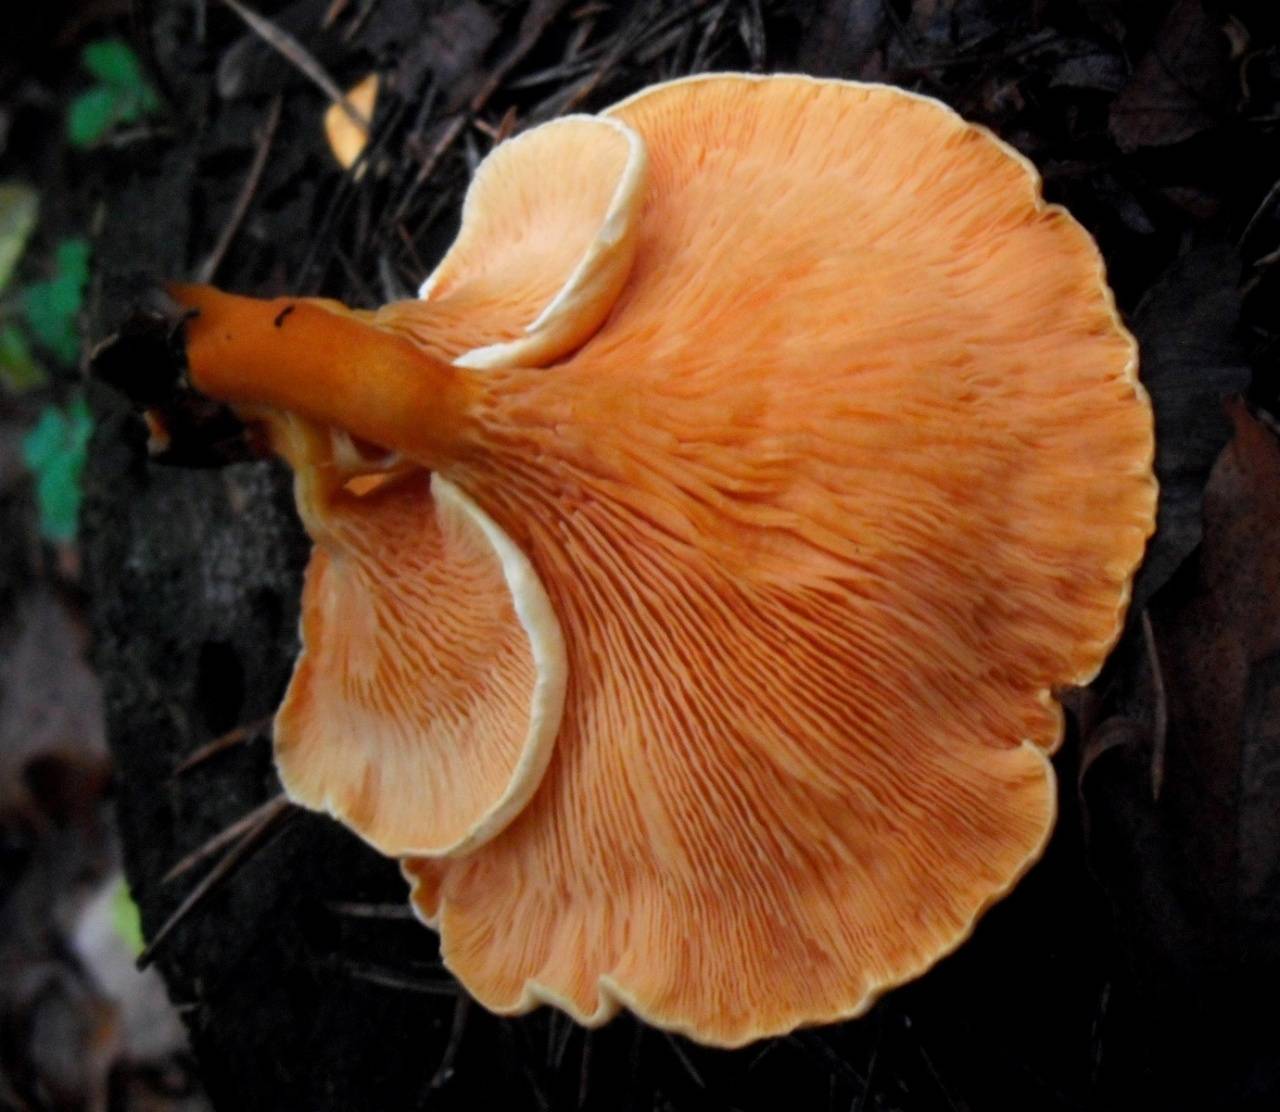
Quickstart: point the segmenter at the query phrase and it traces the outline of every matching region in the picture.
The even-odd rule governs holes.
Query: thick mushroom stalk
[[[167,292],[195,315],[186,325],[187,363],[192,385],[202,392],[253,413],[265,411],[294,414],[326,428],[336,429],[432,468],[463,453],[469,412],[476,391],[464,372],[425,351],[397,333],[380,328],[335,302],[302,298],[257,299],[228,294],[208,286],[172,284]]]
[[[1056,800],[1050,755],[1062,737],[1056,688],[1092,678],[1118,634],[1155,509],[1151,412],[1092,240],[1063,210],[1043,203],[1034,169],[1015,152],[937,103],[883,86],[727,75],[656,86],[594,118],[570,117],[497,148],[475,177],[457,243],[416,300],[356,314],[329,303],[253,303],[183,286],[176,296],[202,313],[187,328],[194,382],[266,423],[298,474],[298,504],[316,543],[303,597],[303,652],[275,726],[279,771],[295,799],[330,811],[403,865],[419,917],[441,931],[443,960],[485,1005],[510,1014],[547,1001],[594,1025],[626,1006],[649,1021],[722,1046],[853,1015],[951,950],[1038,857],[1052,828]]]

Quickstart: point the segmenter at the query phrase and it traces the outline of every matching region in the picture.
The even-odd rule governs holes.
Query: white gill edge
[[[525,132],[501,145],[518,144],[535,134],[564,123],[586,121],[609,128],[622,136],[628,144],[628,157],[596,234],[565,282],[548,303],[525,328],[525,338],[481,347],[463,353],[454,360],[455,365],[471,369],[492,369],[516,364],[521,355],[573,313],[577,302],[618,263],[614,253],[638,217],[648,173],[648,154],[643,138],[633,128],[619,120],[582,114],[563,116]],[[466,229],[474,214],[486,164],[499,147],[478,168],[464,200],[460,229]],[[428,300],[449,260],[447,252],[445,257],[419,288],[419,299]],[[631,259],[624,263],[629,270]]]
[[[431,478],[431,491],[439,510],[459,512],[471,524],[479,528],[497,556],[520,623],[528,636],[536,674],[529,712],[529,728],[519,758],[503,793],[465,836],[453,844],[419,856],[444,857],[464,855],[497,835],[515,818],[533,796],[549,764],[562,719],[568,675],[567,653],[560,625],[542,583],[526,555],[500,527],[456,485],[435,472]]]

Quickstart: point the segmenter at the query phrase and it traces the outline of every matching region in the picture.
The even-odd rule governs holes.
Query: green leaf
[[[75,282],[82,286],[86,283],[89,275],[90,246],[88,241],[81,237],[72,237],[60,241],[55,250],[55,262],[58,276]]]
[[[80,345],[77,320],[88,278],[90,246],[86,240],[76,238],[61,241],[55,252],[55,274],[51,280],[31,284],[26,289],[24,306],[27,322],[35,338],[66,364],[74,364],[78,358]]]
[[[68,118],[68,139],[73,145],[87,147],[101,140],[121,118],[118,92],[105,86],[96,86],[75,98],[70,107]]]
[[[23,252],[37,221],[39,201],[37,192],[28,186],[13,182],[0,183],[0,293],[6,288],[13,271]]]
[[[146,82],[137,56],[131,47],[120,39],[104,39],[89,44],[82,50],[81,61],[84,68],[106,85],[126,89],[137,88]]]
[[[29,344],[22,330],[14,324],[0,325],[0,385],[12,393],[21,393],[43,384],[46,380],[45,372],[32,355]]]
[[[87,455],[87,448],[92,429],[92,419],[84,398],[79,396],[63,411],[54,406],[45,408],[36,424],[22,440],[23,461],[36,478],[36,491],[41,533],[53,542],[66,543],[75,539],[82,493],[81,479]]]
[[[113,128],[122,123],[130,123],[160,107],[159,98],[146,79],[136,53],[120,39],[108,39],[89,44],[82,53],[82,64],[100,82],[72,102],[67,121],[68,138],[73,145],[84,147],[98,142]]]
[[[82,295],[79,287],[71,282],[56,278],[50,281],[32,284],[26,291],[25,311],[28,324],[36,338],[65,364],[74,364],[78,359],[79,345],[75,318],[80,306]]]
[[[145,946],[139,910],[129,891],[126,881],[122,877],[113,895],[111,908],[113,926],[135,956],[141,954]]]

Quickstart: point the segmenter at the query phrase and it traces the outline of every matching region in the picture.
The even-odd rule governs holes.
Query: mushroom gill
[[[316,547],[304,597],[304,651],[276,727],[281,772],[310,799],[351,797],[342,819],[392,853],[408,844],[375,832],[413,826],[413,792],[432,813],[404,866],[419,915],[441,931],[443,959],[482,1004],[508,1014],[548,1001],[593,1024],[626,1006],[650,1022],[723,1046],[851,1015],[950,951],[1039,855],[1055,818],[1051,754],[1062,736],[1054,689],[1091,678],[1117,636],[1154,513],[1151,414],[1093,242],[1067,213],[1041,201],[1035,170],[1012,150],[935,102],[887,87],[789,77],[718,75],[649,88],[594,120],[548,125],[496,150],[469,196],[461,237],[421,300],[357,314],[330,302],[255,302],[192,286],[174,292],[202,314],[186,327],[193,382],[280,430],[298,419],[314,434],[289,455]],[[563,706],[542,714],[536,771],[512,778],[529,738],[533,688],[563,680]],[[333,429],[379,446],[392,462],[334,467]],[[559,633],[537,665],[533,625],[512,618],[539,591]],[[600,175],[593,188],[539,188],[547,168]],[[442,525],[442,490],[473,507],[450,542]],[[435,807],[460,809],[459,824],[439,834]],[[527,576],[502,576],[506,551],[517,552]],[[485,810],[514,781],[518,803]]]

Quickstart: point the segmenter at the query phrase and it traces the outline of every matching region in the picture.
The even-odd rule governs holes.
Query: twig
[[[379,303],[375,293],[365,281],[360,271],[346,252],[335,245],[332,248],[332,257],[336,259],[343,270],[348,284],[355,289],[357,296],[362,304],[369,306],[375,305]]]
[[[359,167],[367,165],[382,154],[391,136],[396,130],[407,108],[403,100],[394,98],[390,109],[382,117],[378,127],[371,135],[352,171],[342,174],[320,220],[310,231],[308,248],[293,285],[300,288],[314,288],[309,277],[320,262],[325,269],[332,264],[338,234],[334,229],[346,219],[351,205],[367,201],[367,186],[372,177],[357,172]],[[357,245],[357,250],[363,251],[365,244],[362,240]],[[358,217],[364,224],[365,218],[363,211]],[[322,250],[328,252],[322,258]]]
[[[574,111],[591,96],[626,54],[637,50],[653,32],[656,20],[659,26],[673,25],[677,34],[687,34],[687,29],[697,20],[691,9],[662,21],[657,20],[660,9],[652,4],[637,4],[632,10],[625,24],[616,31],[607,50],[600,47],[588,52],[582,59],[593,58],[594,62],[574,84],[565,86],[540,102],[528,115],[531,122]],[[569,76],[574,67],[570,62],[562,62],[559,68],[565,71],[564,76]],[[554,70],[543,72],[554,75]]]
[[[160,927],[136,960],[137,968],[143,969],[150,965],[157,951],[176,927],[185,919],[263,843],[270,832],[286,817],[294,813],[288,800],[282,796],[272,801],[274,807],[259,816],[257,823],[245,832],[239,841],[201,880]]]
[[[672,1052],[680,1064],[699,1089],[706,1089],[706,1083],[702,1076],[696,1068],[688,1054],[680,1044],[676,1036],[663,1032],[665,1038]]]
[[[502,85],[507,76],[530,52],[565,5],[568,0],[546,0],[543,4],[533,4],[522,26],[518,39],[511,49],[493,68],[488,79],[471,99],[465,111],[458,113],[448,124],[421,164],[412,184],[391,219],[393,223],[399,221],[404,215],[413,196],[430,177],[441,160],[465,130],[472,119],[482,111],[492,96]]]
[[[390,920],[415,920],[412,909],[406,904],[396,903],[391,904],[339,901],[330,901],[324,906],[334,914],[355,918]]]
[[[371,129],[370,121],[351,104],[333,79],[319,62],[290,34],[237,0],[221,0],[230,8],[260,37],[283,56],[326,94],[333,103],[337,104],[352,122],[367,132]]]
[[[629,1088],[631,1092],[638,1093],[641,1087],[641,1081],[644,1070],[644,1047],[645,1027],[643,1023],[636,1022],[632,1025],[633,1031],[630,1050],[628,1056],[628,1061],[630,1068]],[[651,1091],[656,1098],[656,1090],[651,1088]]]
[[[750,59],[752,72],[763,72],[767,59],[767,40],[762,12],[759,0],[748,0],[747,5],[739,12],[739,33]]]
[[[422,259],[412,238],[402,222],[397,222],[395,226],[398,235],[409,257],[409,261],[417,275],[421,276],[428,274],[428,267]]]
[[[583,1048],[580,1062],[579,1083],[576,1106],[579,1110],[586,1106],[590,1085],[593,1039],[591,1029],[584,1031]]]
[[[1236,242],[1236,246],[1242,249],[1264,217],[1265,211],[1278,200],[1280,200],[1280,180],[1277,180],[1271,187],[1261,202],[1257,207]]]
[[[567,113],[576,110],[599,86],[610,72],[618,63],[627,49],[631,48],[635,41],[620,34],[614,46],[600,61],[596,66],[575,85],[571,93],[561,106],[559,111]]]
[[[440,996],[461,997],[456,981],[432,980],[408,977],[398,972],[377,966],[344,962],[341,968],[353,978],[384,987],[398,990]]]
[[[591,72],[596,64],[596,59],[604,52],[598,49],[593,49],[570,60],[566,60],[549,67],[529,73],[510,82],[507,87],[509,91],[522,90],[555,83],[562,83],[574,78],[579,78]]]
[[[529,1094],[533,1102],[529,1107],[535,1107],[542,1112],[553,1112],[553,1105],[547,1094],[543,1082],[546,1077],[536,1070],[532,1061],[530,1035],[527,1027],[501,1024],[496,1031],[503,1051],[507,1059],[517,1061],[529,1088]]]
[[[457,139],[467,125],[469,118],[467,113],[458,113],[446,126],[440,137],[425,157],[410,187],[393,217],[393,221],[399,221],[404,215],[412,198],[434,171],[440,160]]]
[[[158,87],[161,95],[170,106],[175,105],[178,101],[167,73],[160,63],[155,42],[156,30],[161,22],[156,16],[153,10],[152,0],[136,0],[130,7],[131,23],[133,24],[134,40],[141,43],[149,75]],[[197,29],[199,30],[200,14],[197,10]]]
[[[281,119],[283,99],[282,94],[278,94],[273,98],[253,159],[230,216],[223,228],[215,247],[197,272],[197,282],[207,283],[212,280],[248,212],[260,184],[272,144]]]
[[[478,117],[472,120],[472,125],[488,137],[495,145],[507,139],[514,132],[517,115],[514,105],[509,107],[497,124],[494,125]]]
[[[174,776],[181,775],[225,750],[260,735],[270,727],[273,719],[269,716],[237,727],[213,739],[197,749],[182,761],[174,770]]]
[[[471,1002],[469,997],[462,993],[458,993],[452,1020],[450,1035],[440,1062],[429,1083],[429,1089],[438,1090],[446,1084],[452,1075],[454,1065],[471,1012]]]
[[[1141,617],[1143,637],[1152,677],[1154,701],[1154,715],[1151,763],[1151,784],[1153,801],[1159,801],[1162,791],[1165,769],[1167,747],[1168,715],[1167,692],[1155,636],[1148,610],[1144,608]]]
[[[707,68],[710,57],[710,45],[718,32],[727,10],[728,4],[724,0],[715,8],[707,21],[690,67],[690,73],[698,73],[703,71]]]
[[[864,1078],[849,1062],[833,1049],[825,1037],[810,1032],[802,1031],[787,1037],[787,1041],[798,1047],[811,1059],[821,1059],[837,1073],[844,1075],[845,1079],[856,1085],[864,1085]]]
[[[380,0],[364,0],[354,19],[350,23],[343,34],[344,41],[350,42],[360,32],[375,10]]]
[[[570,1022],[559,1020],[560,1024],[550,1064],[554,1072],[558,1073],[563,1064],[569,1043],[574,1033],[574,1025]]]
[[[885,1026],[883,1010],[879,1015],[875,1040],[869,1057],[864,1081],[861,1089],[858,1093],[851,1108],[851,1112],[862,1112],[869,1101],[873,1099],[873,1080],[883,1041]]]
[[[322,18],[321,23],[321,27],[326,30],[330,29],[345,10],[349,6],[350,0],[331,0],[331,1]]]
[[[671,15],[659,16],[660,7],[652,7],[649,14],[641,22],[641,34],[635,42],[636,60],[645,65],[652,63],[670,47],[673,37],[688,39],[696,23],[712,18],[712,14],[703,9],[692,7],[678,8]]]
[[[162,883],[168,883],[187,872],[197,864],[236,840],[253,827],[267,814],[277,809],[284,798],[282,793],[243,816],[207,840],[201,845],[178,861],[162,878]]]
[[[1109,980],[1103,986],[1099,997],[1098,1006],[1091,1025],[1090,1039],[1091,1043],[1090,1064],[1090,1085],[1097,1087],[1103,1064],[1103,1029],[1108,1013],[1112,987]]]
[[[944,1099],[950,1112],[959,1112],[958,1106],[952,1096],[950,1091],[943,1081],[934,1064],[917,1036],[917,1049],[921,1059]]]

